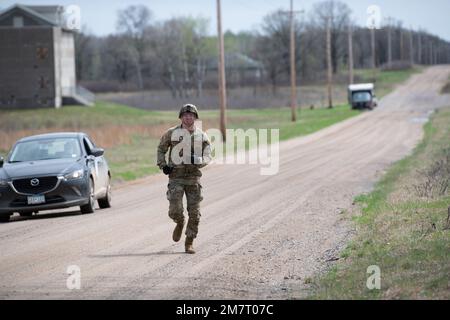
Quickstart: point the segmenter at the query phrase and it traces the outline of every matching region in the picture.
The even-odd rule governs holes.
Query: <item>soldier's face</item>
[[[181,119],[182,120],[182,124],[188,127],[191,127],[195,122],[195,116],[194,114],[189,112],[184,112]]]

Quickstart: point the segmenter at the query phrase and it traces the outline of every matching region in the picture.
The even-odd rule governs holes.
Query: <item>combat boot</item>
[[[179,222],[178,222],[173,232],[172,239],[173,237],[173,241],[177,242],[181,239],[182,235],[182,233],[184,226],[184,220]]]
[[[193,241],[194,239],[190,237],[186,237],[185,246],[185,252],[189,254],[195,254],[195,251],[193,247]]]

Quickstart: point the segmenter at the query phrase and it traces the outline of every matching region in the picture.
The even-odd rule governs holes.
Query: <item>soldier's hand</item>
[[[165,165],[162,169],[164,174],[169,176],[170,172],[171,174],[174,168],[167,165]]]
[[[203,157],[199,157],[194,154],[191,154],[191,164],[202,164],[203,159],[201,158]]]

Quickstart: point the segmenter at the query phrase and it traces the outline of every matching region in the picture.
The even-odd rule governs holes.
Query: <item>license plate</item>
[[[35,196],[28,196],[28,205],[33,205],[45,203],[45,196],[41,195],[37,195]]]

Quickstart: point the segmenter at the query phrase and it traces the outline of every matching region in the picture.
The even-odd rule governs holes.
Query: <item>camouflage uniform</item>
[[[202,163],[198,164],[192,164],[190,160],[180,164],[174,164],[172,154],[173,148],[183,140],[178,137],[183,136],[176,130],[181,130],[186,134],[187,130],[183,129],[181,125],[170,128],[162,137],[157,150],[157,165],[162,169],[166,166],[173,167],[173,171],[169,175],[169,181],[167,193],[167,198],[169,201],[169,216],[175,223],[179,224],[184,222],[183,194],[186,194],[187,202],[187,209],[189,218],[186,230],[186,237],[193,239],[197,236],[199,223],[201,215],[200,212],[200,203],[203,199],[202,194],[202,187],[200,183],[200,178],[202,175],[200,169],[208,164],[211,158],[210,141],[206,134],[197,127],[193,133],[189,132],[191,140],[192,152],[194,152],[194,142],[198,145],[201,143],[201,155]],[[168,164],[166,160],[166,153],[169,151]],[[182,113],[183,109],[180,112],[180,118]]]

